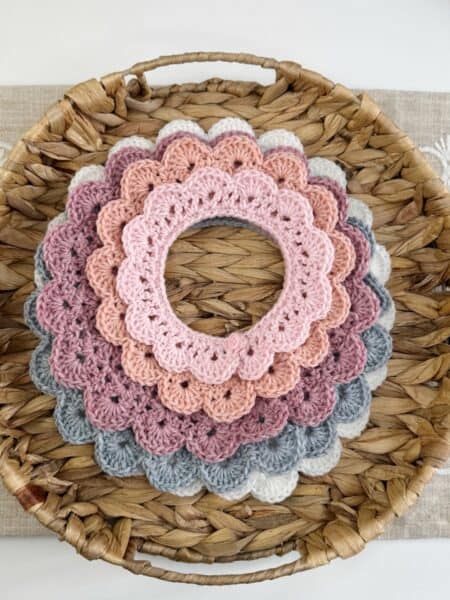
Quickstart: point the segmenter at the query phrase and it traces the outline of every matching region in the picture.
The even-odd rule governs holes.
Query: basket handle
[[[289,61],[278,61],[274,59],[258,56],[246,53],[216,52],[191,52],[181,54],[167,55],[154,59],[137,63],[130,68],[121,72],[121,76],[134,75],[141,77],[146,72],[151,71],[160,67],[198,62],[233,62],[242,64],[259,66],[266,69],[274,69],[276,73],[277,79],[283,77],[290,82],[298,79],[302,69],[297,63]]]

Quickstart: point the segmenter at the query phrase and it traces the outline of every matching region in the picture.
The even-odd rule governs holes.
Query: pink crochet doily
[[[131,337],[140,342],[152,346],[155,358],[162,368],[172,372],[188,371],[198,380],[208,384],[222,384],[235,374],[245,380],[256,380],[263,376],[273,362],[275,352],[291,352],[301,346],[307,339],[312,322],[324,319],[331,308],[331,285],[327,276],[333,263],[333,246],[325,233],[314,227],[311,207],[301,195],[293,191],[279,190],[269,177],[258,171],[240,171],[233,178],[218,168],[201,168],[188,178],[184,184],[167,184],[159,187],[148,196],[143,215],[135,217],[125,228],[122,237],[127,257],[120,266],[117,281],[119,297],[127,304],[125,326]],[[280,246],[285,262],[284,286],[276,303],[266,315],[247,332],[235,332],[226,338],[218,338],[193,331],[176,317],[167,299],[164,282],[165,262],[170,246],[182,232],[195,223],[216,216],[230,217],[245,220],[266,230]],[[91,280],[95,281],[95,269],[90,269]],[[203,407],[200,401],[193,410]]]
[[[87,271],[91,284],[102,301],[97,317],[97,326],[107,340],[123,346],[123,366],[133,380],[150,385],[157,382],[162,402],[177,412],[191,413],[202,407],[215,419],[229,421],[249,411],[257,394],[270,397],[286,393],[299,381],[299,366],[312,367],[322,360],[328,349],[326,330],[341,324],[349,311],[349,298],[342,283],[354,264],[354,251],[349,237],[335,229],[338,217],[345,213],[345,199],[320,183],[307,184],[306,160],[293,148],[282,147],[262,154],[255,140],[244,134],[224,134],[210,146],[192,136],[175,137],[166,147],[161,162],[150,159],[135,162],[127,168],[122,179],[122,198],[107,204],[98,217],[98,231],[105,246],[91,255]],[[309,314],[303,313],[315,324],[305,344],[298,343],[301,338],[290,323],[283,333],[285,346],[270,346],[274,334],[266,329],[276,307],[248,335],[258,342],[251,347],[245,334],[235,334],[224,340],[195,334],[175,317],[164,293],[156,298],[158,315],[171,325],[160,347],[156,344],[158,330],[153,327],[153,337],[146,335],[150,327],[142,307],[143,303],[154,306],[149,300],[143,280],[151,281],[156,273],[147,276],[130,266],[133,262],[141,268],[149,250],[146,229],[152,228],[158,234],[152,237],[152,260],[159,265],[158,280],[162,281],[164,260],[171,242],[189,225],[214,214],[225,214],[218,201],[227,185],[233,187],[233,201],[229,201],[227,214],[255,222],[265,230],[279,207],[265,208],[267,199],[274,204],[284,197],[284,214],[280,213],[281,237],[274,231],[270,231],[284,251],[287,279],[285,290],[291,288],[292,266],[306,267],[289,259],[292,255],[285,242],[285,231],[294,229],[289,213],[306,198],[314,213],[314,240],[328,239],[333,246],[334,260],[328,279],[331,285],[331,305],[324,319],[318,321],[327,305],[326,285],[319,286],[320,274],[327,270],[325,245],[316,243],[306,258],[312,266],[309,283],[314,282],[314,293],[310,292]],[[191,197],[201,198],[201,184],[196,179],[199,170],[217,178],[219,166],[223,170],[214,190],[215,199],[206,198],[201,212],[197,201],[189,210],[181,209],[180,196],[189,196],[188,184],[197,186]],[[307,308],[308,282],[301,283],[290,294],[292,305],[301,298]],[[115,278],[120,267],[123,299],[131,302],[129,307],[118,297]],[[168,215],[160,212],[167,204],[168,194],[172,194],[173,206]],[[139,216],[148,195],[147,223]],[[128,236],[130,243],[126,262],[122,241]],[[162,222],[166,231],[165,245],[161,250]],[[279,307],[290,318],[280,298]],[[241,197],[251,199],[245,207]],[[225,385],[202,385],[220,381]],[[193,351],[193,337],[199,345]],[[178,181],[186,184],[166,185]]]

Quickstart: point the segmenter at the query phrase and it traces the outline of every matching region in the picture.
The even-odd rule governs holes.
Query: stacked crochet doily
[[[266,502],[278,502],[292,493],[301,474],[322,475],[338,464],[342,438],[357,437],[367,424],[372,390],[384,380],[392,345],[389,333],[394,321],[394,305],[384,285],[390,274],[389,254],[376,243],[371,231],[371,213],[363,204],[346,196],[344,172],[324,158],[306,159],[299,138],[285,130],[273,130],[257,138],[245,120],[221,119],[206,133],[192,121],[173,121],[163,128],[154,144],[138,136],[122,140],[111,149],[105,167],[85,167],[76,174],[70,186],[66,212],[52,222],[36,255],[36,288],[26,304],[26,320],[41,339],[31,362],[31,375],[37,387],[58,399],[54,417],[62,437],[71,444],[94,442],[97,462],[106,473],[119,477],[144,473],[155,488],[178,495],[193,495],[203,487],[227,499],[237,499],[249,493]],[[212,224],[218,220],[253,227],[266,233],[279,246],[284,260],[284,285],[274,306],[252,327],[220,338],[196,332],[178,319],[167,298],[164,274],[169,248],[187,228]]]

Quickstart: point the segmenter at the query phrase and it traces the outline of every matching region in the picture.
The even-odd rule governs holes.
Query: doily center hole
[[[165,270],[166,292],[171,306],[178,318],[195,331],[224,338],[235,331],[244,331],[255,325],[275,304],[283,287],[284,277],[284,261],[279,245],[264,232],[244,221],[219,218],[201,222],[181,234],[169,249]]]

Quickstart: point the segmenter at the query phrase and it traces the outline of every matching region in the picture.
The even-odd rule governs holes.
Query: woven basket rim
[[[168,65],[190,62],[218,61],[235,62],[255,65],[276,70],[276,82],[283,80],[288,87],[294,87],[298,81],[322,88],[327,94],[336,90],[361,108],[363,103],[368,111],[376,111],[376,122],[381,124],[384,132],[397,134],[399,130],[365,94],[357,95],[340,85],[336,85],[321,75],[303,68],[296,63],[253,56],[249,54],[214,52],[197,52],[163,57],[137,64],[128,69],[110,74],[97,80],[92,79],[70,88],[56,104],[50,107],[42,119],[17,142],[11,151],[4,167],[0,172],[0,192],[13,183],[16,176],[16,166],[25,163],[29,151],[24,143],[39,140],[53,122],[65,114],[68,106],[80,106],[80,93],[84,99],[83,112],[93,111],[98,99],[98,83],[107,94],[131,75],[134,83],[139,85],[143,94],[151,95],[152,91],[145,76],[146,72]],[[79,553],[88,558],[101,558],[113,564],[121,566],[137,574],[143,574],[168,581],[216,585],[247,583],[276,578],[308,569],[324,564],[336,556],[349,556],[361,550],[361,542],[350,533],[340,548],[330,549],[308,562],[301,556],[293,562],[276,567],[237,575],[212,575],[186,574],[154,567],[151,562],[133,559],[133,547],[122,553],[97,548],[94,542],[78,538],[79,526],[75,519],[68,528],[47,506],[41,488],[30,481],[30,468],[9,454],[13,439],[0,435],[0,473],[7,489],[17,498],[19,502],[45,526],[75,547]],[[426,484],[431,478],[437,465],[448,457],[450,449],[443,444],[433,456],[425,456],[408,483],[404,502],[408,508],[415,502]],[[384,511],[375,516],[365,530],[366,534],[362,543],[377,537],[396,515],[393,506],[388,506]],[[426,171],[430,179],[438,179],[422,155],[416,151],[414,155],[414,168]],[[290,540],[277,547],[277,554],[284,554],[297,546]],[[237,558],[256,558],[274,553],[272,548],[249,556],[241,555]],[[450,425],[442,422],[443,438],[450,441]],[[405,143],[414,146],[407,136],[402,135]],[[155,551],[158,545],[153,543],[151,550]],[[269,91],[277,83],[266,86]],[[204,554],[205,563],[211,559]],[[179,86],[168,86],[175,89]],[[441,196],[445,192],[442,187]]]

